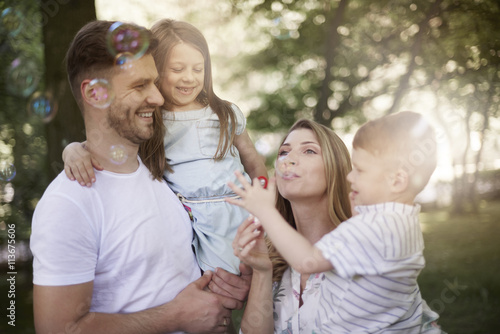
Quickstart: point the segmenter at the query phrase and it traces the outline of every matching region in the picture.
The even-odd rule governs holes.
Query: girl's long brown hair
[[[220,123],[220,132],[218,146],[213,158],[216,160],[222,160],[228,152],[234,155],[233,144],[236,133],[236,119],[230,102],[221,99],[214,93],[213,89],[211,67],[211,60],[208,45],[202,33],[194,26],[186,22],[169,19],[162,19],[153,25],[151,29],[154,35],[159,41],[159,47],[152,53],[159,73],[161,78],[164,74],[166,61],[170,55],[172,48],[180,43],[186,43],[194,47],[203,55],[204,61],[204,88],[197,98],[198,102],[205,106],[208,104],[217,115]],[[165,98],[165,105],[169,110],[169,101]]]
[[[153,137],[139,145],[139,155],[144,164],[151,172],[153,179],[161,180],[165,171],[173,172],[167,161],[165,155],[164,143],[165,129],[163,122],[161,110],[158,106],[155,110],[153,115],[154,123]]]
[[[322,155],[325,166],[325,175],[327,183],[327,193],[330,205],[328,209],[331,223],[334,228],[352,216],[349,198],[350,186],[347,180],[347,175],[352,169],[349,152],[341,139],[329,128],[313,121],[305,119],[300,119],[291,127],[281,144],[285,141],[289,134],[295,130],[300,129],[309,129],[316,135],[322,151]],[[288,268],[288,264],[278,252],[268,239],[267,241],[270,257],[273,264],[273,281],[281,281],[284,271]],[[296,229],[296,225],[291,206],[289,201],[281,196],[277,189],[277,196],[276,207],[284,218],[292,227]]]

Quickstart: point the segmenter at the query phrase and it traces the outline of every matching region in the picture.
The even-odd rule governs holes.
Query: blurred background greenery
[[[32,213],[46,186],[62,170],[61,151],[68,142],[84,140],[83,123],[66,81],[63,58],[70,40],[83,24],[95,18],[135,22],[150,27],[154,21],[167,17],[191,22],[205,34],[212,52],[214,84],[219,96],[239,105],[248,117],[248,128],[259,152],[266,157],[271,173],[273,157],[284,131],[298,118],[309,118],[333,128],[349,146],[352,134],[363,121],[402,110],[412,110],[425,114],[437,129],[440,161],[430,184],[419,197],[424,209],[422,215],[426,249],[427,266],[420,279],[422,293],[431,307],[440,313],[442,327],[450,333],[495,333],[500,324],[499,230],[500,178],[499,102],[500,98],[500,8],[497,0],[296,0],[241,0],[148,1],[120,0],[13,0],[0,2],[0,258],[1,333],[33,333],[31,297],[31,256],[28,246]],[[8,244],[12,227],[15,231],[15,263],[9,263]],[[8,325],[10,300],[16,301],[16,327]],[[10,297],[9,272],[16,272],[15,298]]]

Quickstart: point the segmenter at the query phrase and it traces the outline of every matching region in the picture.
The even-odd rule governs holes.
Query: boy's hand
[[[83,186],[90,187],[95,180],[94,167],[98,170],[103,170],[103,168],[97,160],[93,158],[89,152],[85,149],[81,143],[74,142],[66,146],[63,152],[64,169],[67,176],[70,180],[76,180]]]
[[[270,178],[266,189],[263,188],[258,178],[253,179],[253,184],[249,183],[243,175],[238,171],[234,171],[243,188],[238,187],[232,182],[228,183],[229,187],[241,198],[239,199],[229,198],[225,200],[230,203],[244,208],[255,216],[258,216],[258,212],[262,212],[262,209],[274,209],[275,203],[276,183],[274,178]]]

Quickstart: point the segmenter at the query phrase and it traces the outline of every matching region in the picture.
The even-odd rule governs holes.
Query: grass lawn
[[[455,217],[451,216],[445,211],[435,211],[425,212],[421,214],[423,232],[424,233],[426,266],[419,278],[419,282],[422,294],[430,307],[440,314],[439,323],[444,331],[450,334],[498,333],[500,328],[500,200],[490,202],[482,201],[479,214],[467,214]]]

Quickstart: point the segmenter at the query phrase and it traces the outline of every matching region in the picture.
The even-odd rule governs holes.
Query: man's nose
[[[149,95],[147,99],[148,104],[158,106],[163,106],[164,102],[164,99],[160,92],[156,86],[157,85],[152,85],[151,89],[150,90]]]

